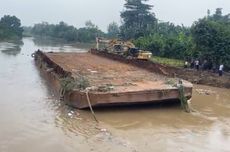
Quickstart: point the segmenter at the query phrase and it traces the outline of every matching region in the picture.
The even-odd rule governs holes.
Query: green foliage
[[[68,41],[74,41],[76,40],[77,30],[72,26],[70,26],[63,22],[60,22],[60,23],[56,25],[52,24],[48,24],[47,22],[41,22],[43,23],[35,24],[31,31],[33,35],[45,37],[53,37],[59,39],[64,39]]]
[[[181,80],[179,80],[178,88],[179,94],[179,98],[181,103],[181,107],[185,110],[183,111],[190,113],[191,111],[189,107],[188,101],[186,97],[185,96],[185,92],[184,87]]]
[[[62,89],[66,91],[64,92],[67,92],[73,90],[75,86],[75,80],[69,77],[65,77],[67,78],[62,78],[60,82],[61,86]]]
[[[23,26],[23,36],[27,37],[31,37],[32,36],[31,31],[32,31],[32,27],[30,26]]]
[[[150,34],[146,36],[142,37],[137,38],[139,39],[134,40],[134,44],[138,47],[151,51],[153,55],[170,58],[183,59],[183,58],[191,56],[191,55],[190,51],[193,49],[193,45],[192,38],[191,36],[188,28],[181,26],[175,26],[174,24],[166,22],[167,23],[158,23],[152,30]]]
[[[105,32],[104,34],[100,29],[99,31],[99,28],[90,21],[87,21],[85,24],[86,27],[80,28],[77,33],[77,41],[80,42],[95,42],[96,37],[101,37],[105,36]]]
[[[87,21],[86,23],[86,27],[78,29],[73,26],[69,26],[69,25],[63,22],[61,22],[58,24],[49,24],[46,22],[35,24],[31,31],[33,35],[37,36],[46,37],[50,37],[59,39],[63,39],[70,42],[76,41],[79,42],[93,42],[97,36],[102,36],[105,34],[100,30],[99,30],[97,26],[94,25],[91,21]]]
[[[187,60],[193,58],[198,58],[202,61],[207,60],[208,62],[217,66],[222,63],[225,67],[230,68],[230,14],[226,15],[221,14],[223,9],[217,8],[215,14],[211,15],[210,10],[208,10],[208,15],[194,23],[192,27],[188,28],[183,26],[175,26],[174,24],[166,22],[158,23],[153,27],[148,35],[138,37],[133,41],[136,46],[150,51],[154,54],[153,55],[170,58],[183,59]]]
[[[182,60],[167,58],[155,56],[153,56],[150,60],[154,62],[170,66],[177,67],[183,67],[184,65],[184,61]]]
[[[150,29],[153,27],[157,20],[156,19],[154,14],[150,12],[153,6],[143,3],[149,0],[125,0],[126,2],[124,6],[125,6],[125,12],[124,10],[121,14],[121,16],[123,23],[121,27],[120,26],[121,32],[121,34],[122,38],[127,39],[137,38],[141,36],[143,36],[149,33]]]
[[[205,59],[217,65],[222,64],[220,63],[227,65],[225,66],[230,67],[230,20],[229,15],[222,15],[222,12],[220,8],[217,8],[215,14],[211,15],[213,16],[208,15],[208,17],[206,17],[194,23],[191,29],[196,49],[196,52],[193,54],[200,58]]]
[[[5,15],[5,16],[1,18],[0,23],[0,40],[15,39],[21,39],[22,37],[23,28],[21,27],[21,23],[19,19],[15,16]]]
[[[94,24],[93,24],[91,20],[89,20],[85,22],[85,27],[89,29],[98,29],[98,27]]]
[[[167,78],[165,82],[165,84],[169,85],[173,87],[177,87],[178,81],[177,79],[171,78]]]
[[[108,31],[107,35],[109,36],[107,37],[113,38],[117,38],[119,34],[120,30],[119,32],[119,27],[117,23],[115,22],[113,22],[109,24],[107,29]]]
[[[157,23],[157,19],[156,19],[154,14],[149,12],[153,6],[143,3],[148,0],[126,0],[125,6],[126,10],[120,14],[122,18],[124,23],[121,27],[121,35],[123,39],[134,39],[133,41],[136,46],[142,49],[150,51],[156,56],[171,58],[182,59],[192,56],[191,52],[194,48],[194,44],[190,33],[190,29],[186,27],[182,26],[176,26],[172,23],[166,22]]]
[[[62,78],[60,82],[61,86],[61,88],[65,91],[63,92],[68,92],[73,90],[74,89],[80,90],[84,90],[88,87],[90,86],[88,79],[82,76],[79,76],[75,78],[76,79],[70,77]]]
[[[112,91],[114,90],[114,86],[111,84],[104,84],[106,85],[102,85],[97,88],[97,91],[101,92],[105,92]]]
[[[78,76],[75,80],[75,84],[77,85],[74,87],[80,90],[85,90],[88,86],[89,88],[90,84],[87,78],[83,76]]]

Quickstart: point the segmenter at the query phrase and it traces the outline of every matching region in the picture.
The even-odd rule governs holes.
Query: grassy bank
[[[184,61],[183,60],[173,59],[166,58],[162,57],[153,56],[150,60],[153,62],[159,63],[165,65],[176,67],[183,67],[184,65]]]

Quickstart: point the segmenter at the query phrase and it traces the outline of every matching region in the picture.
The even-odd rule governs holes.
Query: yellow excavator
[[[146,60],[150,59],[152,57],[152,53],[148,51],[145,51],[135,47],[135,45],[129,41],[124,41],[116,39],[113,39],[111,40],[103,38],[97,37],[96,40],[96,48],[99,50],[101,50],[100,45],[101,44],[103,45],[102,50],[107,51],[107,52],[121,55],[125,56],[129,59],[133,59],[133,58],[137,59]]]

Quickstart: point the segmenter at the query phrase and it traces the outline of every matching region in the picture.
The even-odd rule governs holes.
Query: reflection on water
[[[56,51],[64,52],[71,51],[79,51],[77,52],[82,51],[89,50],[89,49],[94,47],[95,45],[91,43],[67,43],[61,40],[57,40],[48,38],[44,39],[38,38],[33,38],[33,41],[35,45],[39,46],[41,50]]]
[[[61,105],[63,106],[58,106],[60,107],[56,109],[57,113],[56,117],[55,118],[55,125],[60,128],[61,128],[63,132],[67,135],[70,133],[76,135],[81,136],[85,138],[88,138],[99,133],[99,127],[97,123],[91,119],[90,120],[91,116],[89,112],[84,113],[82,110],[82,112],[78,111],[77,110],[70,107],[68,107]]]
[[[195,86],[192,102],[192,107],[195,111],[190,114],[183,112],[177,103],[167,104],[163,103],[159,104],[127,107],[103,108],[95,110],[97,118],[101,123],[97,124],[88,110],[77,110],[68,106],[56,99],[43,78],[35,66],[33,60],[30,55],[37,49],[48,51],[62,51],[66,52],[73,51],[81,51],[89,49],[93,45],[86,45],[83,47],[79,44],[68,44],[43,41],[36,40],[32,38],[24,38],[23,44],[19,45],[11,43],[0,43],[0,91],[1,95],[0,104],[0,152],[25,152],[29,151],[38,152],[42,151],[55,152],[98,151],[115,151],[134,152],[138,151],[142,152],[157,151],[201,151],[213,152],[220,151],[230,151],[230,90],[201,86]],[[200,90],[210,90],[211,94],[202,94]]]
[[[21,50],[21,45],[22,47],[23,43],[22,41],[17,41],[15,42],[0,42],[0,51],[5,54],[9,55],[13,55],[15,56],[19,54]]]

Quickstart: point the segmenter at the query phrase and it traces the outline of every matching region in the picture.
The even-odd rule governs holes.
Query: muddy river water
[[[98,125],[92,117],[90,111],[74,109],[55,99],[51,90],[47,86],[45,81],[41,76],[35,66],[30,54],[39,49],[51,51],[80,51],[80,48],[87,48],[87,46],[62,44],[53,43],[39,42],[30,38],[24,38],[22,43],[16,44],[4,42],[0,42],[0,146],[0,152],[73,152],[80,151],[85,152],[89,151],[102,152],[146,152],[159,151],[172,152],[176,151],[197,152],[230,152],[230,90],[196,85],[195,84],[191,106],[194,112],[188,114],[182,111],[179,104],[163,104],[139,106],[110,108],[96,109],[95,113],[100,122]]]

